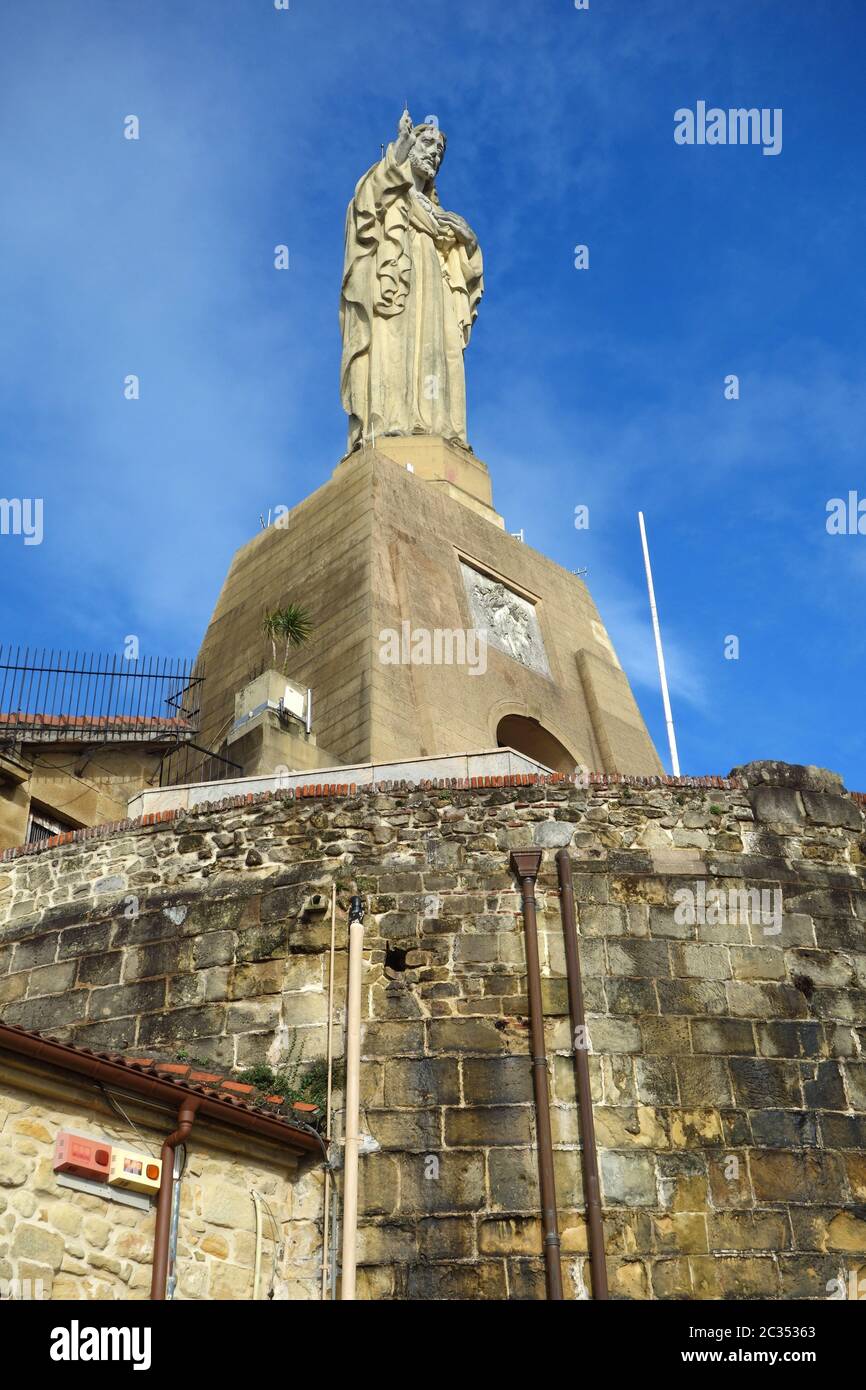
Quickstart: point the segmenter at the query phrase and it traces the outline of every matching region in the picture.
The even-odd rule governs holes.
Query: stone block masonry
[[[104,1196],[59,1185],[53,1167],[54,1144],[61,1129],[96,1136],[135,1151],[158,1156],[168,1116],[124,1096],[122,1118],[97,1088],[67,1074],[30,1066],[4,1053],[0,1059],[0,1295],[61,1300],[140,1300],[149,1299],[154,1235],[154,1212],[112,1202]],[[312,1298],[318,1289],[315,1252],[319,1235],[312,1218],[320,1200],[321,1174],[310,1170],[299,1175],[279,1146],[261,1143],[200,1121],[195,1143],[191,1144],[181,1190],[177,1300],[249,1299],[252,1295],[255,1254],[255,1210],[249,1191],[258,1190],[274,1213],[285,1254],[274,1249],[273,1230],[268,1221],[263,1232],[262,1298],[273,1276],[276,1298]]]
[[[380,1146],[361,1160],[359,1296],[406,1299],[536,1299],[544,1296],[520,899],[507,865],[511,849],[536,845],[544,852],[537,894],[564,1282],[570,1299],[590,1293],[577,1117],[554,855],[565,844],[571,854],[587,1009],[611,1292],[616,1299],[826,1298],[828,1283],[866,1265],[866,829],[863,799],[811,770],[767,766],[724,779],[594,778],[589,787],[526,777],[497,785],[400,787],[239,801],[84,836],[0,862],[0,1017],[96,1049],[163,1048],[239,1069],[264,1060],[277,1067],[293,1047],[308,1061],[325,1055],[328,919],[304,910],[309,894],[339,889],[336,1011],[344,1005],[346,908],[352,891],[367,898],[361,1124]],[[755,889],[780,905],[779,927],[762,915]],[[295,1280],[293,1297],[316,1296],[313,1277]],[[306,1203],[311,1223],[321,1222],[315,1195]]]

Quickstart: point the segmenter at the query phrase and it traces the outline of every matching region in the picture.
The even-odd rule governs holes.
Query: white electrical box
[[[110,1186],[117,1186],[135,1192],[150,1194],[159,1191],[162,1167],[161,1161],[142,1153],[112,1147],[111,1162],[108,1180]]]

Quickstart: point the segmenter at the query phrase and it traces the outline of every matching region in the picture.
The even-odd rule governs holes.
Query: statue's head
[[[423,178],[429,184],[433,183],[443,160],[446,146],[446,137],[437,125],[423,124],[413,128],[413,141],[409,156],[410,164],[414,172]]]

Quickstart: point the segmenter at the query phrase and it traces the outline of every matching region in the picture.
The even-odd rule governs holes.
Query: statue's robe
[[[347,211],[344,268],[340,313],[343,348],[341,374],[342,403],[349,417],[349,451],[374,435],[436,434],[467,446],[465,384],[463,356],[483,291],[483,262],[477,246],[471,256],[452,231],[439,222],[416,195],[409,160],[397,164],[393,143],[382,160],[362,177]],[[435,189],[427,195],[436,203]]]

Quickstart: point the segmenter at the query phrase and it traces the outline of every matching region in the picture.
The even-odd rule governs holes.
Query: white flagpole
[[[638,516],[646,573],[650,606],[654,632],[663,703],[669,742],[673,775],[677,777],[681,774],[669,696],[659,623],[657,610],[643,513],[639,511]]]

